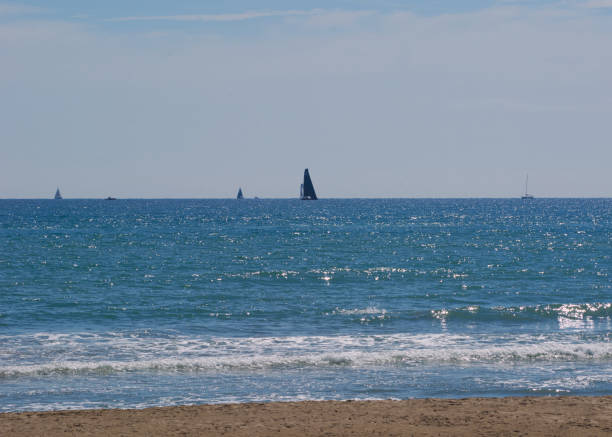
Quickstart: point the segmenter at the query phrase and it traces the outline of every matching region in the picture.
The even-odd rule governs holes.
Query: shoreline
[[[612,396],[561,396],[557,397],[527,397],[393,400],[361,401],[316,401],[215,404],[127,409],[65,410],[41,412],[20,412],[0,413],[0,435],[12,436],[101,435],[147,436],[154,435],[212,435],[257,436],[278,435],[289,436],[348,435],[362,436],[381,435],[512,435],[612,435]]]

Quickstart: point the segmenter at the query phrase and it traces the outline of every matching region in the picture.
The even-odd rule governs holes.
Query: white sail
[[[533,199],[534,197],[534,196],[528,193],[528,173],[526,176],[525,188],[525,192],[523,196],[521,198],[525,200],[528,199]]]

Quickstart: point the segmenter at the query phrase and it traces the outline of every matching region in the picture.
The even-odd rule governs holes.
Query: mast
[[[315,191],[312,181],[309,174],[309,170],[305,168],[304,175],[304,181],[301,188],[301,200],[318,200]]]
[[[529,194],[528,189],[528,174],[526,175],[525,188],[525,192],[521,197],[522,199],[527,200],[533,199],[534,197],[533,195]]]

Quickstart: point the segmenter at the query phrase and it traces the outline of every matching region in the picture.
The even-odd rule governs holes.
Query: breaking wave
[[[553,320],[565,319],[576,320],[612,318],[612,303],[603,302],[601,303],[567,304],[555,304],[524,306],[492,306],[494,307],[475,305],[452,308],[442,308],[422,311],[414,310],[401,311],[382,309],[375,307],[345,309],[337,308],[324,314],[327,316],[334,315],[346,316],[373,316],[386,319],[434,319],[482,321],[487,322],[498,320],[522,321]]]
[[[609,336],[601,335],[589,338],[579,335],[502,335],[393,334],[364,336],[318,336],[247,338],[189,338],[179,337],[157,338],[140,338],[131,336],[87,337],[88,341],[75,335],[55,336],[39,353],[48,360],[35,362],[34,353],[29,363],[20,362],[0,366],[0,379],[27,376],[111,374],[123,372],[221,372],[311,368],[349,367],[358,368],[398,366],[461,365],[500,365],[528,363],[612,361],[612,349]],[[10,351],[2,349],[0,356],[8,357]],[[79,348],[72,347],[79,343]]]

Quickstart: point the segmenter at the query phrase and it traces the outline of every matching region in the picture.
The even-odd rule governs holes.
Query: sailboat
[[[55,194],[54,199],[57,200],[62,200],[63,198],[60,192],[59,187],[58,187]]]
[[[304,172],[304,179],[303,183],[300,188],[300,200],[318,200],[314,188],[312,181],[310,177],[307,167]]]
[[[534,199],[534,196],[528,193],[528,173],[526,177],[525,187],[525,191],[524,195],[522,195],[521,199],[525,200],[529,200]]]
[[[239,188],[239,190],[237,194],[237,200],[241,200],[244,199],[243,193],[241,188]]]

